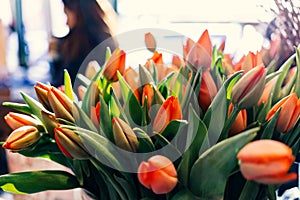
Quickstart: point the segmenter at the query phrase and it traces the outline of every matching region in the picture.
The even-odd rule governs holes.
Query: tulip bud
[[[179,101],[177,100],[179,99],[173,96],[170,96],[162,105],[159,110],[154,120],[153,125],[153,131],[160,133],[162,133],[165,128],[166,128],[170,121],[175,120],[181,120],[182,118],[182,113]]]
[[[39,101],[46,109],[51,111],[51,107],[48,99],[48,92],[51,88],[52,86],[44,84],[40,82],[37,82],[35,86],[34,87],[37,97]]]
[[[46,128],[47,129],[47,133],[49,133],[53,138],[54,134],[54,129],[59,126],[57,125],[59,124],[57,119],[56,118],[54,114],[48,112],[42,111],[41,110],[41,114],[43,121],[44,125]]]
[[[156,155],[148,159],[148,162],[144,162],[144,161],[139,165],[138,170],[138,179],[141,184],[147,188],[152,190],[155,194],[165,194],[173,190],[175,186],[176,186],[178,181],[177,177],[177,173],[175,168],[172,162],[166,157],[160,155]]]
[[[216,94],[217,94],[217,88],[215,83],[209,71],[205,71],[202,75],[202,77],[200,89],[198,97],[199,103],[200,106],[204,113],[207,110]]]
[[[54,137],[58,146],[63,153],[68,157],[77,159],[82,160],[89,158],[90,156],[87,151],[83,144],[81,139],[80,138],[76,133],[69,129],[65,128],[57,127],[54,132]]]
[[[244,109],[249,108],[257,104],[263,92],[264,87],[265,83],[266,71],[264,66],[260,65],[252,69],[245,74],[243,76],[234,86],[232,90],[231,97],[232,95],[232,103],[240,109]]]
[[[143,107],[146,99],[147,103],[147,107],[149,110],[152,105],[153,100],[154,96],[154,90],[152,85],[148,84],[146,84],[143,88],[142,101],[142,105]]]
[[[145,41],[146,47],[149,51],[154,52],[156,48],[156,41],[153,35],[149,32],[145,34]]]
[[[291,166],[294,161],[294,157],[292,153],[292,149],[283,143],[273,140],[256,140],[258,141],[251,142],[244,146],[238,153],[237,157],[240,162],[240,169],[243,176],[248,180],[253,180],[260,183],[267,184],[281,184],[292,180],[297,178],[297,174],[293,173],[287,174]]]
[[[229,136],[232,136],[237,134],[246,129],[247,125],[247,114],[246,110],[240,110],[237,116],[230,129],[228,133]],[[233,105],[231,104],[230,103],[228,111],[228,115],[230,115],[233,110]]]
[[[117,71],[118,71],[122,74],[124,73],[125,67],[125,61],[126,53],[122,50],[118,48],[114,50],[114,51],[110,57],[105,65],[104,69],[103,74],[108,80],[112,82],[116,82],[118,79],[117,75]]]
[[[96,106],[94,107],[95,106],[91,106],[91,108],[90,117],[92,121],[97,128],[99,128],[100,118],[100,102],[97,102]]]
[[[128,67],[125,71],[123,76],[125,80],[134,92],[134,96],[135,95],[137,100],[140,100],[140,95],[138,89],[140,85],[140,82],[139,75],[132,67]]]
[[[203,67],[204,69],[208,69],[211,67],[212,53],[212,45],[211,40],[209,34],[207,30],[205,30],[202,34],[197,42],[198,43],[195,43],[189,52],[187,56],[187,60],[189,64],[190,63],[195,70],[198,70],[199,67]]]
[[[128,151],[135,152],[136,152],[137,146],[138,146],[138,142],[137,138],[135,134],[129,125],[125,122],[119,118],[115,117],[112,119],[112,123],[114,138],[116,145]]]
[[[60,118],[73,122],[75,121],[72,115],[73,101],[72,103],[71,99],[66,96],[63,92],[52,86],[48,93],[48,96],[49,102],[53,111],[55,114],[56,118]]]
[[[36,127],[32,126],[23,126],[16,129],[10,134],[5,142],[2,147],[6,149],[9,149],[13,151],[17,151],[25,149],[29,147],[38,141],[41,137],[41,135]]]
[[[98,63],[97,61],[93,60],[89,62],[86,68],[85,72],[85,76],[89,79],[91,80],[97,73],[101,68]]]
[[[34,118],[28,115],[22,114],[21,113],[9,112],[4,118],[9,127],[14,130],[20,127],[28,125],[37,127],[42,125],[41,122]]]
[[[183,45],[183,57],[185,61],[187,57],[187,56],[191,49],[193,47],[195,43],[191,38],[187,38],[186,43],[185,41],[185,45]]]
[[[263,61],[261,56],[259,52],[258,51],[255,55],[253,52],[249,52],[245,58],[241,66],[243,71],[247,72],[252,69],[255,68],[255,67],[263,64]]]
[[[268,101],[270,97],[271,92],[277,81],[277,78],[273,78],[273,79],[266,83],[262,94],[260,100],[259,100],[257,105],[259,106],[260,105],[263,103],[266,104]]]
[[[285,97],[275,104],[268,113],[265,120],[269,121],[276,113],[280,108],[280,112],[277,120],[276,127],[277,131],[285,133],[292,129],[295,125],[300,115],[300,100],[295,93],[293,93]]]

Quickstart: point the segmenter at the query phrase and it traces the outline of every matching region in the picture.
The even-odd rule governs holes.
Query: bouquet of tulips
[[[37,82],[35,86],[36,98],[21,92],[24,103],[5,102],[4,105],[17,110],[7,114],[4,118],[13,131],[1,146],[6,149],[30,157],[49,159],[69,168],[71,172],[52,170],[18,172],[0,176],[0,186],[3,190],[14,193],[33,193],[49,190],[62,190],[81,188],[93,199],[263,199],[276,199],[276,191],[281,184],[297,179],[297,175],[288,172],[299,151],[300,121],[300,57],[299,48],[295,48],[295,53],[281,66],[265,64],[259,52],[250,52],[235,63],[230,55],[224,53],[224,43],[220,46],[213,45],[207,29],[201,35],[198,41],[186,40],[182,56],[173,55],[171,64],[164,63],[153,33],[145,33],[146,48],[154,54],[136,69],[125,65],[126,52],[118,48],[114,51],[107,50],[105,64],[99,68],[96,61],[89,63],[90,74],[77,74],[81,84],[76,95],[66,70],[64,87],[56,88],[48,84]]]

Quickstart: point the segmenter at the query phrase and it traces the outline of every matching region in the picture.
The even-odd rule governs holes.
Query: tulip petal
[[[266,177],[259,178],[255,180],[255,181],[265,184],[281,184],[286,183],[293,180],[297,179],[297,174],[295,173],[292,173],[288,174],[284,174],[280,175],[282,174],[276,176]]]
[[[157,194],[164,194],[170,192],[176,185],[178,181],[179,180],[175,177],[170,176],[166,173],[163,171],[159,170],[157,171],[151,173],[151,174],[153,181],[152,181],[150,186],[153,192]]]

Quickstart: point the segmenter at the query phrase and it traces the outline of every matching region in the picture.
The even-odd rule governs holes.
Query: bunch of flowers
[[[219,47],[213,46],[207,29],[196,42],[188,38],[183,47],[183,56],[173,55],[172,64],[163,63],[162,54],[157,50],[155,38],[151,33],[145,34],[146,47],[154,55],[136,69],[125,65],[126,53],[119,48],[112,52],[107,50],[105,64],[100,68],[95,61],[90,64],[89,75],[78,74],[80,85],[76,96],[66,70],[64,87],[56,88],[48,84],[37,82],[34,87],[37,99],[21,92],[24,103],[5,102],[4,105],[13,108],[17,112],[10,112],[5,117],[7,123],[13,130],[1,147],[25,156],[49,159],[69,168],[72,172],[49,170],[13,173],[0,176],[0,186],[3,190],[14,193],[33,193],[49,190],[63,190],[75,188],[81,188],[94,199],[248,199],[276,199],[275,192],[280,185],[297,178],[296,174],[288,172],[299,151],[300,116],[300,58],[299,49],[295,47],[295,53],[278,70],[273,66],[265,66],[259,52],[250,52],[237,62],[233,62],[231,56],[224,53],[224,43]]]

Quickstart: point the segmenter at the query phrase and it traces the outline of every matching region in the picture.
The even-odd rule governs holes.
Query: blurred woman
[[[50,44],[50,51],[54,51],[56,56],[54,58],[51,67],[52,80],[51,84],[57,87],[63,85],[63,70],[67,69],[71,77],[72,83],[74,84],[77,73],[83,73],[88,62],[92,60],[97,60],[101,67],[104,62],[105,49],[108,47],[113,51],[117,45],[112,36],[112,26],[115,25],[110,23],[105,19],[112,19],[116,16],[110,16],[115,14],[111,8],[110,13],[103,12],[105,11],[96,0],[62,0],[64,7],[64,11],[67,17],[66,23],[69,28],[69,32],[64,38],[55,38],[54,43]],[[89,54],[96,46],[97,48],[93,52],[91,57]],[[89,55],[88,59],[85,58]]]

